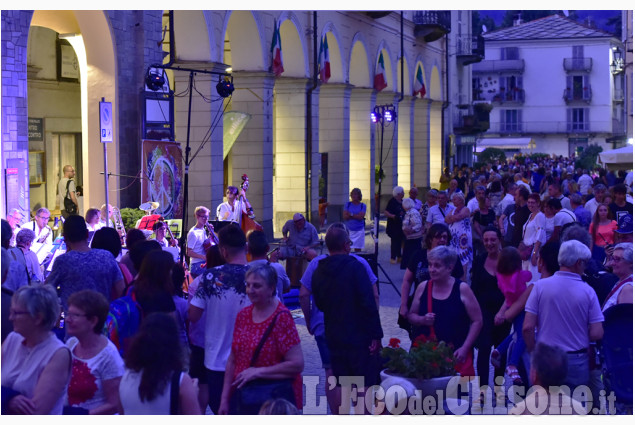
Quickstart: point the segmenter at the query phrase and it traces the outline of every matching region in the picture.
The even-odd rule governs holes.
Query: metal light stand
[[[151,65],[150,68],[163,69],[163,70],[168,69],[175,71],[182,71],[189,72],[189,101],[188,108],[187,131],[185,154],[184,181],[183,198],[183,219],[181,231],[181,235],[179,243],[180,247],[180,262],[183,262],[185,254],[188,229],[187,230],[188,210],[189,170],[190,162],[189,157],[191,149],[190,144],[191,116],[191,112],[193,85],[193,78],[195,73],[207,74],[230,77],[230,74],[222,72],[184,68],[175,66],[159,65]]]
[[[400,297],[401,293],[384,269],[382,265],[378,261],[379,226],[380,210],[380,205],[382,181],[383,169],[383,144],[384,140],[385,116],[387,110],[392,115],[392,119],[388,120],[389,123],[396,118],[395,109],[391,103],[386,105],[380,105],[376,106],[371,114],[371,118],[374,123],[382,125],[381,126],[379,162],[378,190],[375,204],[374,227],[374,260],[378,268],[383,274],[387,280],[387,283],[391,284]]]

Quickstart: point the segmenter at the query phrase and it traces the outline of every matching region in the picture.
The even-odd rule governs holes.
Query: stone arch
[[[367,43],[362,33],[360,31],[354,35],[351,46],[348,64],[348,82],[357,87],[371,87],[373,79],[373,71],[371,65],[370,67]]]
[[[223,27],[224,40],[229,38],[231,57],[231,63],[226,58],[226,56],[221,58],[221,62],[231,64],[234,71],[241,70],[260,71],[264,71],[268,69],[268,63],[267,58],[269,53],[263,41],[265,39],[262,18],[262,14],[257,12],[236,10],[228,12],[225,17],[225,21]],[[260,51],[260,56],[252,54],[255,51]]]
[[[410,80],[413,88],[416,77],[418,67],[420,66],[422,70],[422,74],[424,85],[426,89],[426,93],[425,98],[430,98],[430,88],[429,79],[425,77],[427,76],[426,71],[426,66],[424,65],[422,57],[419,55],[416,59],[414,65],[412,76]]]
[[[85,206],[103,204],[105,197],[104,179],[98,172],[103,169],[103,157],[101,153],[101,145],[97,139],[100,127],[99,116],[99,101],[103,97],[112,103],[113,123],[113,143],[108,146],[108,156],[109,172],[119,175],[119,119],[117,85],[117,65],[114,48],[114,39],[111,25],[104,11],[35,11],[31,20],[31,26],[44,26],[67,36],[76,53],[79,62],[81,91],[80,99],[81,108],[82,159],[84,195],[83,202]],[[118,205],[118,192],[112,191],[109,201],[112,205]],[[119,187],[119,178],[112,175],[109,181],[111,187]]]
[[[429,94],[429,98],[436,100],[443,101],[443,96],[439,70],[436,64],[432,68],[430,78],[430,86],[428,90]]]
[[[281,76],[290,77],[302,77],[307,78],[310,74],[308,55],[308,49],[306,43],[306,39],[300,36],[302,33],[302,26],[294,12],[288,11],[284,11],[279,16],[277,21],[280,25],[280,33],[282,45],[283,61],[285,71]]]
[[[392,91],[396,91],[396,76],[394,70],[398,69],[397,68],[392,58],[392,55],[389,46],[382,40],[378,48],[375,59],[374,64],[372,68],[372,72],[373,78],[376,70],[379,59],[381,53],[383,53],[385,72],[386,70],[387,87],[382,92]]]
[[[341,38],[335,25],[331,22],[327,22],[324,26],[320,40],[326,35],[329,48],[330,65],[331,75],[328,83],[342,83],[346,81],[344,76],[347,76],[347,71],[345,66],[344,57],[340,42]]]
[[[211,15],[207,12],[203,12],[195,10],[174,10],[174,22],[175,48],[176,60],[183,62],[213,62],[218,55],[217,50],[217,44],[214,35]]]

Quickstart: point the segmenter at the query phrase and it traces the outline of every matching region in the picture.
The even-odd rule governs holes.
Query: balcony
[[[467,107],[457,108],[454,109],[454,118],[453,123],[454,133],[458,135],[467,135],[481,133],[487,131],[490,127],[490,117],[491,105],[488,103],[478,103]]]
[[[506,91],[502,91],[498,94],[493,97],[492,101],[501,104],[523,104],[525,101],[525,90],[518,88],[514,88]]]
[[[592,58],[563,58],[563,65],[564,69],[567,73],[572,72],[583,72],[590,73],[592,69]]]
[[[624,92],[623,90],[615,89],[613,92],[613,97],[612,95],[613,102],[617,102],[619,103],[624,102]]]
[[[565,88],[563,94],[563,98],[567,104],[575,102],[583,102],[590,103],[592,98],[592,92],[591,87],[581,87],[579,88]]]
[[[485,55],[484,48],[484,38],[480,35],[474,35],[472,36],[458,37],[457,44],[457,59],[464,65],[477,63],[483,60]]]
[[[413,14],[413,21],[415,25],[414,30],[414,36],[417,38],[421,38],[426,42],[431,42],[439,39],[451,31],[450,11],[415,11]]]
[[[472,72],[478,74],[487,74],[504,72],[508,72],[523,73],[525,64],[523,59],[517,59],[513,60],[486,60],[475,64],[472,68]]]
[[[532,135],[583,133],[608,134],[618,133],[613,127],[611,121],[607,120],[586,122],[568,121],[559,121],[555,119],[552,121],[524,121],[520,123],[507,123],[495,122],[491,123],[489,133],[495,134],[516,133]],[[616,129],[621,128],[618,124],[613,123]],[[623,128],[618,132],[623,133]]]

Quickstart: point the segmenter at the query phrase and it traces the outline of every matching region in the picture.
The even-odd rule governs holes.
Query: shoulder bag
[[[257,415],[261,407],[267,400],[281,398],[290,402],[295,406],[295,396],[292,385],[293,378],[285,379],[256,379],[246,383],[241,389],[236,389],[232,397],[232,406],[231,410],[232,414],[247,415]],[[278,316],[285,311],[280,311],[274,317],[272,321],[265,331],[253,355],[250,364],[250,368],[254,366],[261,350],[272,331]]]
[[[72,200],[69,196],[69,186],[72,181],[72,179],[67,180],[66,189],[66,193],[64,199],[64,207],[65,211],[69,214],[77,214],[77,206]]]

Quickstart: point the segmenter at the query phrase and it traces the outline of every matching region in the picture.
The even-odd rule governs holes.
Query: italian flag
[[[330,78],[331,74],[330,69],[330,58],[328,49],[328,45],[326,35],[325,35],[322,40],[320,47],[319,58],[319,70],[320,78],[323,83],[327,83]]]
[[[276,77],[280,76],[284,71],[282,54],[281,47],[281,39],[280,35],[279,26],[274,23],[274,31],[271,45],[272,61],[272,71]]]
[[[380,91],[387,87],[387,81],[383,57],[383,53],[380,53],[378,63],[376,69],[376,73],[374,77],[374,89],[379,92]]]
[[[421,66],[419,66],[417,70],[416,78],[414,83],[413,92],[413,96],[417,96],[418,93],[422,99],[426,94],[426,90],[423,79]]]

